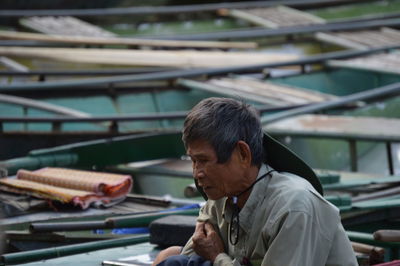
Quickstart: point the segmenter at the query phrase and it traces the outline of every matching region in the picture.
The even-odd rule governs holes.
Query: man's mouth
[[[208,190],[212,188],[211,186],[204,186],[202,187],[204,191]]]

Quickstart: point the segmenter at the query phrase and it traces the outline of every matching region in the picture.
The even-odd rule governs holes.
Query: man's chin
[[[218,200],[224,197],[220,195],[216,195],[205,193],[207,195],[208,199],[213,200]]]

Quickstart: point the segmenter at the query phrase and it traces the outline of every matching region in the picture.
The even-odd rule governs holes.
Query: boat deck
[[[44,200],[34,200],[31,198],[26,198],[9,193],[1,192],[0,195],[0,199],[10,201],[14,199],[16,203],[19,198],[21,206],[35,205],[30,208],[25,210],[20,209],[23,215],[16,215],[19,213],[14,213],[15,216],[7,217],[3,217],[0,221],[0,225],[10,228],[16,225],[21,225],[34,222],[53,220],[62,220],[66,219],[71,220],[80,220],[95,219],[118,215],[140,213],[167,209],[168,207],[160,201],[157,205],[156,201],[152,203],[143,199],[142,198],[143,203],[139,203],[140,199],[136,198],[131,195],[127,197],[124,201],[108,208],[90,208],[86,210],[73,209],[69,208],[64,208],[56,210],[43,206],[45,202]]]
[[[300,88],[255,79],[245,78],[214,78],[216,79],[211,79],[204,82],[199,82],[191,80],[182,80],[178,81],[178,84],[189,87],[193,89],[201,89],[222,94],[233,96],[239,96],[243,98],[266,104],[273,106],[278,106],[299,105],[314,102],[321,102],[334,99],[336,96]]]
[[[227,15],[247,21],[256,25],[265,27],[270,28],[277,28],[293,26],[304,25],[320,24],[325,23],[325,20],[321,18],[305,12],[285,6],[278,6],[274,7],[263,8],[249,9],[240,9],[220,10],[220,14]]]
[[[137,263],[143,263],[137,265],[151,265],[152,260],[154,259],[159,250],[156,245],[150,244],[149,242],[135,245],[128,245],[128,246],[104,249],[63,257],[45,260],[38,261],[24,264],[25,265],[33,266],[38,265],[56,265],[60,266],[65,265],[65,266],[76,265],[88,266],[95,265],[102,265],[103,261],[115,261],[122,260],[121,263],[125,261],[129,258]],[[104,265],[113,265],[111,264],[103,264]]]
[[[68,16],[61,16],[57,17],[49,16],[45,16],[43,17],[32,17],[21,19],[20,22],[22,25],[35,31],[51,35],[58,35],[81,36],[104,37],[113,37],[116,35],[113,33],[105,30],[99,27],[86,22],[74,17]]]
[[[351,59],[343,60],[330,60],[327,64],[334,67],[346,67],[348,68],[359,69],[377,71],[389,73],[400,74],[400,54],[396,52],[385,54],[379,54],[361,57]]]
[[[362,50],[381,47],[388,46],[397,45],[400,41],[400,31],[394,29],[388,28],[383,28],[379,30],[367,30],[339,32],[319,32],[315,34],[316,38],[321,41],[335,44],[343,47]]]

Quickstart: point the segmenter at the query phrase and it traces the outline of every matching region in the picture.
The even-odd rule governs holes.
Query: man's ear
[[[252,156],[251,151],[249,145],[245,142],[241,140],[239,141],[238,142],[236,148],[237,150],[240,162],[244,164],[245,166],[249,167],[251,164],[252,160]]]

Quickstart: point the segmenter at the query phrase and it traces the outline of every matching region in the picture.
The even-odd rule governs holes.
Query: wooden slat
[[[320,40],[342,46],[347,48],[358,49],[362,50],[365,49],[375,48],[387,46],[396,45],[400,43],[400,32],[396,30],[392,29],[381,29],[379,30],[365,30],[354,32],[355,31],[345,32],[335,32],[327,33],[319,32],[315,34],[316,38]]]
[[[8,103],[36,109],[54,113],[57,114],[65,115],[75,117],[91,117],[91,115],[87,113],[79,111],[74,109],[56,105],[48,103],[42,101],[34,100],[27,98],[2,94],[0,94],[0,102]]]
[[[2,56],[0,56],[0,65],[5,67],[6,69],[17,72],[21,72],[24,73],[29,72],[29,68],[10,58]],[[0,83],[20,82],[23,81],[29,80],[29,77],[14,77],[11,79],[8,77],[0,77]]]
[[[3,217],[0,220],[0,225],[5,226],[9,226],[24,223],[28,223],[42,221],[48,221],[52,219],[67,219],[71,220],[78,219],[85,217],[89,220],[94,220],[99,217],[103,216],[108,217],[119,214],[128,214],[152,211],[157,211],[167,209],[164,207],[158,206],[133,202],[133,201],[126,200],[118,204],[105,209],[100,209],[90,208],[83,212],[71,211],[63,211],[45,210],[32,213],[28,212],[24,215],[17,216],[11,217]],[[5,197],[10,200],[16,200],[14,201],[22,200],[20,196],[7,193],[7,194],[0,192],[0,198]]]
[[[29,70],[29,68],[9,58],[5,57],[0,57],[0,64],[7,68],[7,69],[18,72],[28,72]]]
[[[156,169],[156,171],[169,172],[179,172],[181,176],[182,175],[186,175],[191,176],[192,172],[192,163],[190,159],[186,160],[182,159],[173,159],[167,158],[169,159],[151,160],[152,161],[136,162],[127,164],[127,167],[131,167],[135,169]]]
[[[116,35],[111,32],[107,31],[96,26],[81,20],[74,17],[66,16],[55,17],[49,16],[45,17],[36,17],[24,18],[20,20],[21,24],[35,31],[40,32],[51,35],[55,34],[56,35],[84,36],[101,37],[112,37]]]
[[[337,67],[344,67],[356,69],[363,69],[367,70],[384,72],[389,73],[400,74],[400,54],[396,52],[386,54],[379,54],[363,57],[345,60],[331,60],[326,63],[330,66]]]
[[[103,45],[126,45],[145,46],[168,47],[179,47],[202,48],[210,48],[231,49],[229,48],[248,49],[257,48],[257,42],[230,42],[208,41],[193,41],[171,40],[160,40],[142,39],[128,38],[106,37],[75,36],[55,34],[49,35],[35,33],[3,31],[0,30],[0,39],[25,40],[29,40],[49,42],[62,43],[80,44]]]
[[[230,9],[232,10],[225,9],[218,11],[222,15],[229,15],[233,17],[242,19],[254,24],[257,25],[269,28],[276,28],[292,26],[316,24],[325,23],[325,20],[321,18],[305,12],[284,6],[279,6],[275,7],[266,8],[246,9]]]
[[[400,141],[400,119],[381,118],[373,117],[359,117],[339,116],[317,115],[300,115],[302,116],[293,117],[269,124],[265,127],[266,131],[272,134],[296,136],[301,136],[324,137],[342,139],[352,139],[384,141]]]
[[[185,68],[196,67],[211,67],[234,66],[258,64],[262,64],[271,62],[280,62],[298,59],[298,55],[284,54],[269,54],[253,52],[233,52],[211,51],[191,51],[185,50],[165,51],[159,50],[155,51],[141,50],[103,49],[64,48],[41,48],[19,47],[0,47],[0,55],[21,57],[40,58],[70,62],[104,64],[147,66],[165,66]]]
[[[288,86],[284,85],[276,84],[270,82],[253,79],[238,79],[223,78],[219,79],[213,79],[208,82],[221,87],[231,88],[238,91],[242,91],[244,93],[251,93],[256,95],[262,97],[262,96],[293,104],[303,104],[311,102],[318,102],[327,100],[335,98],[335,96],[330,95],[308,90]]]
[[[202,89],[232,96],[239,96],[243,98],[274,106],[282,106],[306,104],[312,102],[319,102],[335,98],[335,96],[330,95],[304,89],[292,87],[284,85],[275,84],[270,82],[247,78],[238,78],[234,79],[230,78],[220,78],[216,79],[212,79],[202,83],[202,82],[183,80],[178,81],[178,84],[185,85],[192,88]]]

